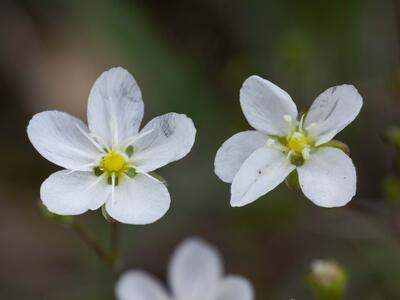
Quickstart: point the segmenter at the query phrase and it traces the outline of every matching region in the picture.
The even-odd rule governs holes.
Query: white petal
[[[223,271],[222,260],[218,252],[215,248],[198,238],[190,238],[183,242],[174,253],[169,266],[169,283],[176,299],[214,299],[217,292],[217,287]]]
[[[317,97],[307,114],[305,121],[305,128],[310,127],[309,131],[316,139],[317,146],[329,141],[339,132],[355,119],[355,118],[359,113],[362,106],[362,98],[355,87],[351,85],[342,85],[330,88]]]
[[[265,145],[267,141],[267,136],[263,133],[256,131],[244,131],[246,132],[241,132],[234,135],[226,141],[223,144],[217,152],[214,164],[215,168],[215,172],[220,179],[226,182],[231,182],[245,160],[257,149]]]
[[[143,137],[138,139],[134,144],[134,161],[140,169],[146,172],[150,172],[159,168],[169,163],[181,159],[190,152],[195,140],[196,130],[192,120],[185,115],[174,113],[168,113],[151,120],[141,131],[141,133],[150,132]]]
[[[64,112],[52,111],[47,111],[36,114],[29,123],[27,130],[28,136],[32,144],[40,154],[48,160],[62,167],[69,169],[80,170],[85,169],[89,170],[92,168],[83,168],[83,166],[94,163],[95,159],[99,152],[96,148],[82,132],[88,133],[87,126],[80,120]]]
[[[343,206],[349,202],[355,194],[356,190],[356,172],[352,160],[341,150],[334,148],[327,147],[321,148],[307,160],[304,165],[298,168],[299,181],[302,190],[306,197],[319,206],[326,207],[336,207]]]
[[[114,198],[115,196],[115,202],[114,204],[110,198],[106,203],[106,209],[111,217],[120,222],[128,224],[147,224],[152,223],[161,218],[167,211],[170,205],[170,196],[167,189],[164,184],[158,182],[142,174],[138,174],[133,178],[125,177],[120,179],[119,185],[115,187]]]
[[[145,272],[136,270],[124,273],[118,281],[115,288],[116,296],[118,300],[166,300],[170,299],[165,289],[156,278]]]
[[[41,186],[40,193],[42,202],[51,212],[62,215],[76,215],[81,214],[90,209],[94,210],[97,209],[104,204],[109,194],[109,189],[103,177],[96,177],[92,172],[83,172],[77,171],[72,173],[66,169],[52,174],[45,180]]]
[[[243,164],[233,181],[231,188],[231,206],[242,206],[253,202],[273,189],[283,181],[287,177],[289,173],[295,169],[295,166],[290,163],[283,153],[278,150],[271,148],[264,147],[255,151]]]
[[[114,147],[133,135],[137,134],[140,123],[143,117],[144,107],[141,92],[137,83],[131,74],[120,66],[103,72],[94,84],[89,95],[88,110],[88,122],[90,130],[105,141],[109,147]]]
[[[242,277],[238,276],[231,275],[224,278],[220,285],[218,293],[216,300],[254,300],[254,291],[252,286],[250,282],[246,279]]]
[[[297,108],[290,96],[284,91],[273,83],[258,76],[250,76],[244,83],[240,91],[240,101],[243,112],[247,120],[252,127],[258,130],[266,133],[270,135],[276,135],[285,136],[289,133],[290,124],[286,119],[291,118],[294,122],[297,117]]]

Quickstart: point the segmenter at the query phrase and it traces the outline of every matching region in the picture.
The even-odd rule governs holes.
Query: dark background
[[[390,0],[347,0],[327,1],[263,0],[241,1],[226,0],[148,1],[78,1],[1,1],[0,7],[0,299],[113,299],[113,278],[87,247],[71,230],[44,218],[38,209],[40,184],[56,167],[41,157],[30,144],[26,135],[26,125],[33,114],[45,110],[63,110],[85,119],[88,93],[94,81],[101,72],[113,66],[123,66],[133,74],[141,86],[145,103],[145,123],[155,116],[172,111],[185,113],[192,117],[198,130],[195,146],[187,157],[160,170],[160,174],[167,178],[173,202],[168,214],[156,223],[146,226],[121,226],[121,249],[126,268],[144,268],[164,281],[169,257],[178,243],[192,235],[201,236],[217,246],[224,256],[227,272],[241,274],[254,283],[258,299],[312,299],[303,280],[312,260],[319,258],[335,259],[348,269],[350,281],[348,299],[379,300],[400,300],[400,204],[386,199],[381,186],[386,176],[397,173],[395,149],[384,139],[387,126],[400,125],[399,19],[400,5]],[[355,84],[364,99],[364,107],[355,122],[339,134],[338,138],[348,144],[358,173],[357,197],[347,207],[329,210],[316,207],[299,192],[289,190],[283,185],[251,205],[238,209],[229,206],[229,187],[214,175],[213,162],[216,151],[225,140],[235,133],[250,128],[241,112],[238,99],[241,83],[252,73],[267,78],[287,91],[301,108],[309,106],[317,95],[329,87],[344,83]],[[108,243],[108,225],[97,210],[78,218],[90,226],[104,245]]]

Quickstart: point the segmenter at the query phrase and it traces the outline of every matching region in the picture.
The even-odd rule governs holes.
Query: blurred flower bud
[[[392,176],[389,176],[384,179],[383,186],[384,193],[386,198],[391,201],[393,202],[400,203],[400,179],[396,177]]]
[[[400,128],[398,127],[393,127],[395,126],[391,127],[387,130],[387,137],[391,143],[393,143],[395,146],[400,147]]]
[[[338,300],[343,299],[347,288],[347,275],[345,271],[342,266],[333,261],[325,260],[315,260],[311,265],[311,270],[307,277],[307,282],[317,300]]]

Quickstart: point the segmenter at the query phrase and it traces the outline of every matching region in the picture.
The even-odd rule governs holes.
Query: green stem
[[[107,253],[99,244],[94,237],[92,233],[88,230],[81,224],[75,221],[71,225],[72,228],[77,234],[93,251],[102,263],[108,267],[113,273],[116,273],[116,260],[113,256],[117,257],[117,255]],[[112,234],[112,240],[116,241],[111,243],[116,244],[117,239],[116,234]],[[113,252],[114,250],[116,254],[117,253],[117,249],[115,245]]]
[[[118,267],[119,260],[118,245],[118,236],[119,238],[118,231],[118,224],[117,222],[113,222],[111,223],[110,224],[110,257],[112,261],[113,265],[114,272],[116,272]]]

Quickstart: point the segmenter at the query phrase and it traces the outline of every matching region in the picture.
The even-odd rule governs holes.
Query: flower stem
[[[74,221],[71,225],[72,228],[77,234],[93,251],[102,263],[108,267],[113,273],[116,273],[117,250],[116,246],[111,249],[115,249],[111,253],[107,253],[99,244],[94,237],[92,233],[87,230],[81,223]],[[112,230],[112,236],[111,241],[116,240],[112,244],[116,243],[117,238],[116,231],[116,225],[114,230]]]
[[[110,223],[110,257],[112,261],[114,272],[116,272],[118,267],[119,260],[118,247],[118,237],[119,239],[118,230],[118,224],[117,222],[114,222]]]

